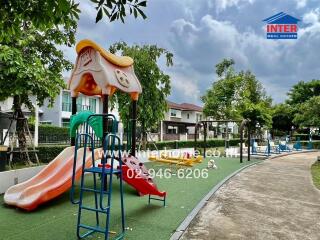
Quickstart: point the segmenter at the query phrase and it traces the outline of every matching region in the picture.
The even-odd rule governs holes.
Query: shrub
[[[38,153],[38,157],[40,161],[40,162],[44,163],[48,163],[54,159],[56,157],[67,147],[69,146],[65,145],[57,145],[53,146],[47,145],[40,145],[37,147]]]
[[[320,149],[320,141],[312,141],[313,150],[314,149]],[[302,148],[305,149],[307,148],[309,141],[301,141]]]
[[[38,157],[41,162],[46,163],[47,163],[53,160],[64,148],[68,147],[68,145],[57,145],[53,146],[49,145],[39,145],[38,149],[37,147],[38,153]],[[194,141],[169,141],[165,142],[157,142],[156,145],[159,151],[160,150],[166,149],[183,148],[191,148],[195,147]],[[225,145],[225,141],[222,139],[212,139],[207,141],[207,148],[222,147],[226,146]],[[240,143],[240,139],[230,139],[229,144],[231,146],[236,146]],[[203,148],[204,146],[204,142],[202,141],[197,141],[197,148]],[[155,149],[154,145],[149,143],[147,147],[151,150],[155,150]],[[125,145],[124,148],[125,150]]]
[[[301,141],[308,141],[309,139],[309,134],[304,134],[298,133],[300,134],[293,134],[294,139],[297,140],[295,139],[300,138]],[[320,140],[320,136],[318,135],[312,135],[312,139],[315,140]]]
[[[192,148],[196,147],[198,148],[202,148],[205,146],[204,141],[200,140],[202,141],[197,141],[197,146],[195,146],[195,142],[193,141],[175,141],[157,142],[156,145],[158,149],[159,150],[167,149],[184,148]],[[209,139],[211,140],[207,140],[206,145],[207,148],[218,147],[224,147],[225,145],[225,140],[223,139]],[[236,146],[240,143],[240,139],[230,139],[229,142],[229,146]],[[146,146],[151,150],[155,150],[154,144],[149,144]]]

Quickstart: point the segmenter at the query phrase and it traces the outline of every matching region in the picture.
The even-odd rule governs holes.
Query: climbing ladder
[[[76,140],[74,161],[71,194],[71,202],[78,205],[77,234],[78,238],[82,239],[94,233],[101,233],[105,235],[105,240],[108,240],[111,232],[109,230],[111,210],[112,189],[113,177],[114,173],[118,176],[120,191],[121,221],[121,232],[113,239],[124,239],[125,229],[123,195],[122,171],[121,148],[121,142],[119,137],[115,135],[116,126],[117,122],[115,116],[110,114],[95,114],[89,116],[86,123],[86,133],[81,133],[77,135]],[[102,118],[102,120],[112,120],[112,128],[111,133],[105,133],[103,139],[103,155],[101,161],[101,167],[95,165],[95,148],[93,135],[88,133],[89,127],[89,120],[92,118]],[[79,200],[75,200],[75,181],[77,157],[77,151],[79,148],[79,142],[81,142],[81,138],[84,138],[84,149],[90,149],[90,151],[84,151],[80,184],[80,195]],[[95,212],[95,226],[84,224],[82,217],[83,211]],[[93,192],[94,198],[94,207],[84,205],[83,199],[85,194]],[[93,175],[93,188],[85,186],[85,180],[89,175]],[[92,167],[86,167],[86,154],[91,151],[92,157]],[[101,214],[105,216],[105,226],[102,226],[100,219]],[[116,160],[120,163],[116,169],[114,162]],[[100,184],[97,183],[97,175],[100,176]],[[81,233],[81,230],[85,230],[85,233]],[[107,188],[104,187],[107,182]]]

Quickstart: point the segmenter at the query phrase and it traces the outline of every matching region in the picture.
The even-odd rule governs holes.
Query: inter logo
[[[263,21],[267,23],[266,29],[267,33],[267,39],[297,39],[298,35],[297,33],[298,29],[298,25],[297,24],[300,20],[287,14],[283,12],[281,12],[277,14],[263,20]]]

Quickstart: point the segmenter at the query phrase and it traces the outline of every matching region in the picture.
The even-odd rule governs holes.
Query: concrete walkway
[[[212,239],[221,240],[226,239],[231,240],[236,239],[251,240],[271,240],[275,239],[302,240],[320,240],[320,191],[313,186],[310,170],[312,164],[320,153],[304,153],[286,156],[269,160],[245,170],[233,178],[225,185],[210,199],[202,210],[198,214],[182,237],[185,240],[204,240]]]

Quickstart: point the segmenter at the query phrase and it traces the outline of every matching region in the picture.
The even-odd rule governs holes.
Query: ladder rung
[[[80,206],[82,207],[80,208],[85,210],[97,212],[104,213],[108,214],[108,211],[109,207],[105,210],[98,209],[84,206]]]
[[[94,231],[102,233],[105,233],[106,230],[99,227],[94,227],[82,224],[77,225],[82,228],[83,228]]]
[[[88,188],[82,188],[82,190],[88,192],[92,192],[99,193],[100,195],[101,191],[99,190]],[[107,195],[108,193],[109,195],[109,191],[102,191],[102,193]]]

